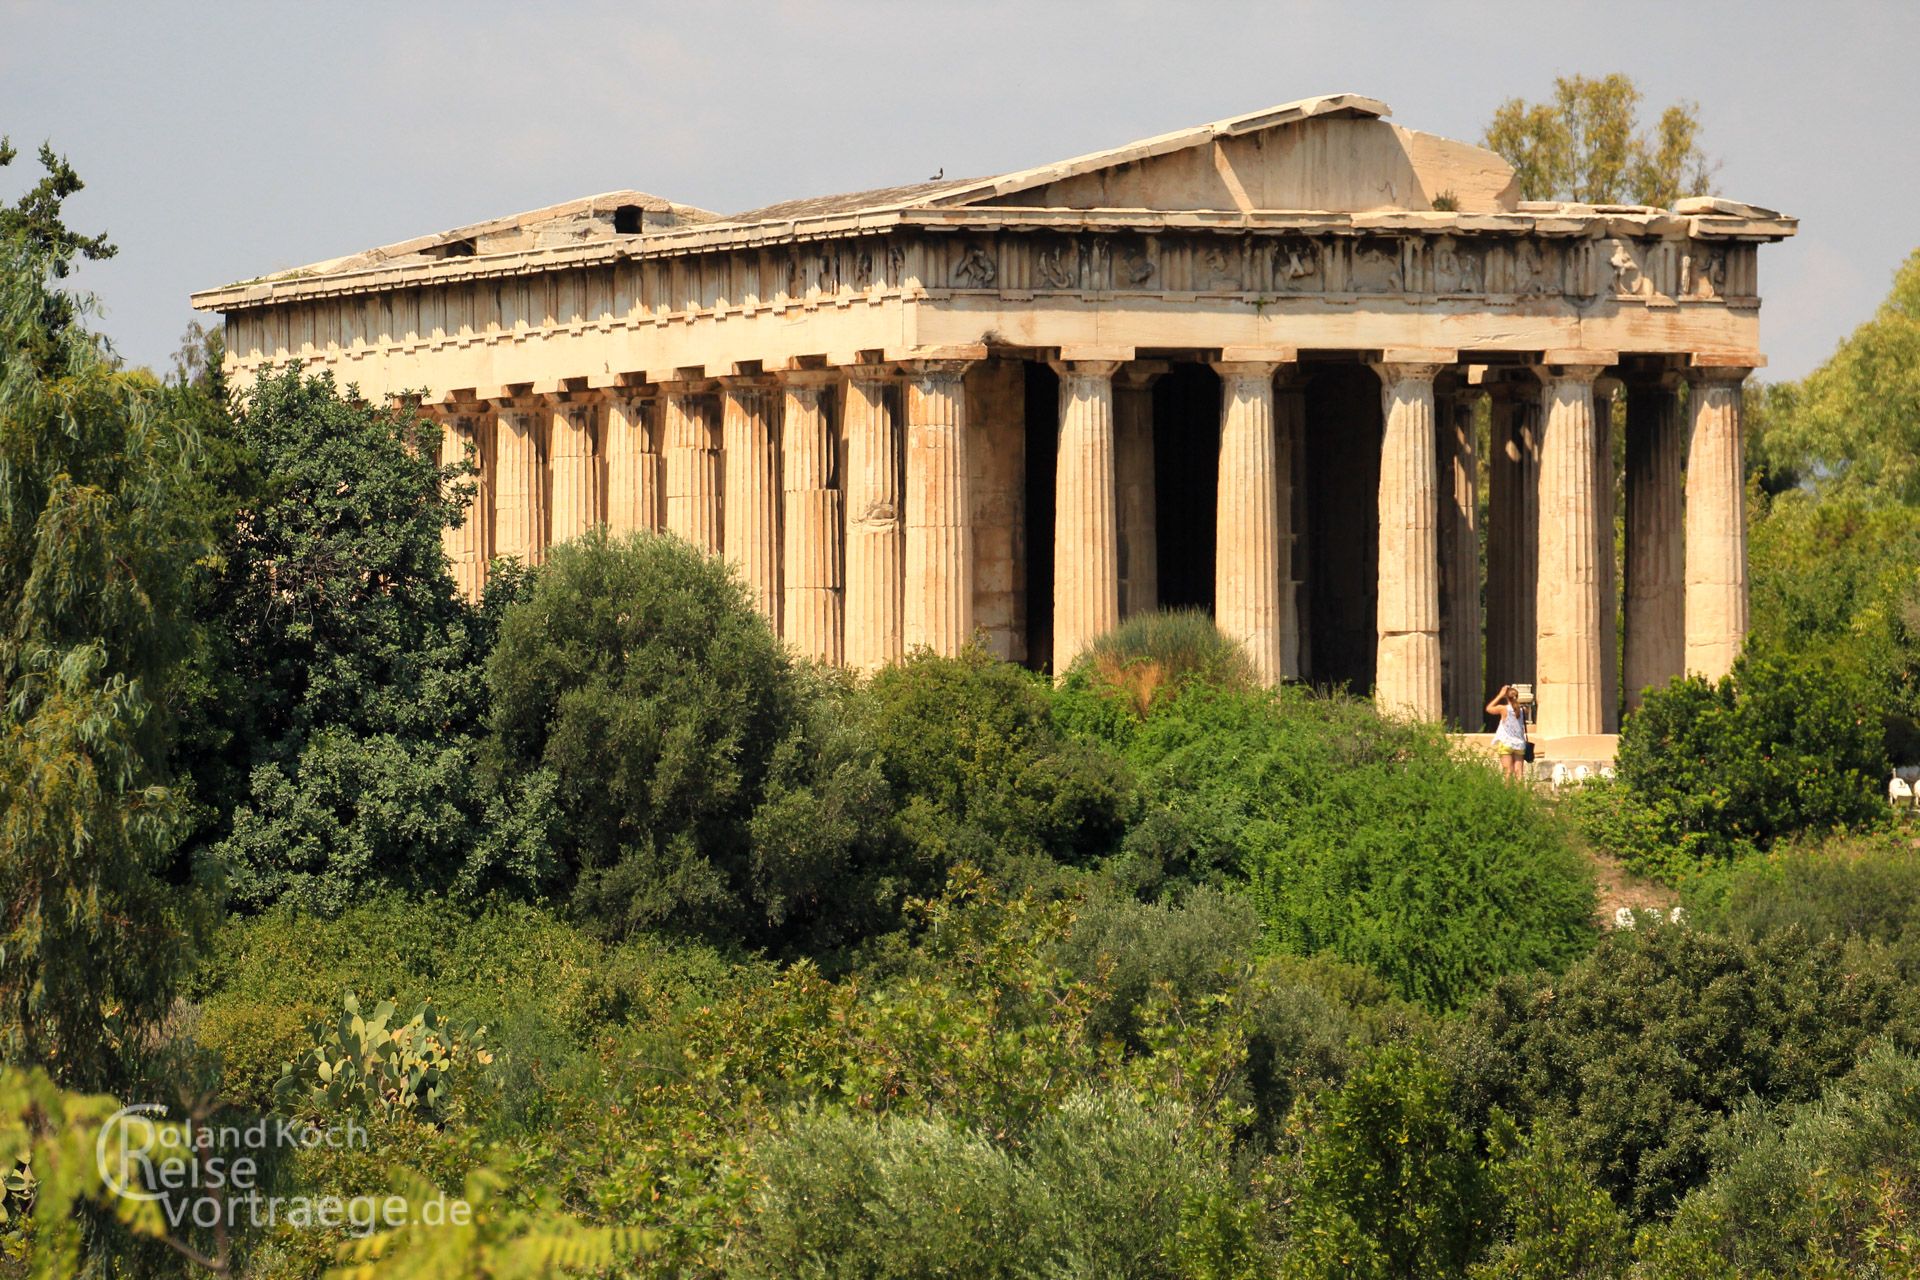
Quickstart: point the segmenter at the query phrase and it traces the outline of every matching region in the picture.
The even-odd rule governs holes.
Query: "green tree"
[[[1500,104],[1486,130],[1485,145],[1502,155],[1515,169],[1523,199],[1576,201],[1599,204],[1630,203],[1667,207],[1682,196],[1707,194],[1713,166],[1699,145],[1698,104],[1682,103],[1665,108],[1650,135],[1639,130],[1637,117],[1642,94],[1629,76],[1615,73],[1600,77],[1557,77],[1551,102],[1530,103],[1516,97]]]
[[[0,241],[0,904],[0,1009],[9,1060],[45,1065],[64,1083],[96,1088],[113,1080],[123,1056],[165,1013],[191,941],[195,895],[166,881],[185,827],[181,796],[169,786],[170,705],[188,644],[187,593],[191,566],[208,545],[202,514],[192,505],[196,440],[169,414],[152,381],[114,371],[102,342],[69,318],[80,310],[52,289],[49,249],[14,235]]]
[[[1914,251],[1896,271],[1891,292],[1872,317],[1842,342],[1833,356],[1802,383],[1770,406],[1769,457],[1800,469],[1817,488],[1907,504],[1920,502],[1920,250]]]
[[[645,535],[616,540],[599,531],[555,548],[524,601],[507,608],[489,668],[493,757],[503,778],[545,777],[565,822],[555,831],[558,854],[576,881],[575,906],[616,933],[652,927],[726,931],[745,928],[753,811],[763,796],[776,751],[797,725],[800,692],[790,659],[726,567],[674,538]]]
[[[38,156],[46,175],[10,207],[0,205],[0,240],[18,240],[47,263],[48,269],[56,279],[66,276],[75,258],[98,260],[114,257],[118,250],[102,232],[89,237],[70,230],[61,214],[64,200],[83,189],[85,185],[65,158],[53,151],[50,143],[42,143]],[[0,135],[0,168],[9,165],[19,154],[7,138]]]

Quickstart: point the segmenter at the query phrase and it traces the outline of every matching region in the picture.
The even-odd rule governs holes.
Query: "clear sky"
[[[0,0],[0,129],[25,151],[50,137],[89,185],[68,207],[77,230],[107,230],[122,252],[78,277],[102,299],[105,328],[130,362],[166,365],[191,314],[189,291],[599,191],[632,187],[725,213],[804,195],[1016,169],[1313,94],[1351,90],[1386,101],[1404,126],[1473,141],[1503,98],[1547,96],[1555,75],[1627,72],[1646,91],[1649,116],[1676,98],[1699,102],[1720,193],[1801,217],[1798,239],[1762,249],[1763,341],[1776,379],[1807,374],[1885,297],[1895,266],[1920,243],[1920,4],[1800,0],[1500,4],[1083,0],[710,0],[514,3],[90,3],[86,0]],[[0,175],[0,196],[11,200],[38,172],[28,153]]]

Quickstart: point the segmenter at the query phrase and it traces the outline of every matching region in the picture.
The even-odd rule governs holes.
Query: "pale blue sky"
[[[678,3],[106,3],[0,0],[0,129],[25,149],[50,136],[89,183],[69,208],[79,230],[107,229],[122,255],[79,276],[104,302],[106,329],[133,363],[164,363],[189,318],[189,291],[588,193],[630,187],[724,212],[839,190],[1014,169],[1320,92],[1354,91],[1385,100],[1404,125],[1472,141],[1504,97],[1544,97],[1556,74],[1627,72],[1645,89],[1652,111],[1680,97],[1699,101],[1721,193],[1800,216],[1801,236],[1762,251],[1763,341],[1774,377],[1804,376],[1883,298],[1896,265],[1920,243],[1919,3],[1749,3],[1137,3],[1132,0],[682,0]],[[33,172],[26,155],[0,178],[0,195],[11,200]]]

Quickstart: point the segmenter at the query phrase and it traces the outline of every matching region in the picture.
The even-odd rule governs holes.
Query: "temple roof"
[[[449,259],[493,259],[471,267],[485,273],[558,267],[574,260],[751,245],[806,235],[880,230],[904,222],[932,223],[997,216],[1064,227],[1098,212],[1101,224],[1250,226],[1280,218],[1309,223],[1330,219],[1413,230],[1478,232],[1573,231],[1577,223],[1604,217],[1620,234],[1659,229],[1679,217],[1695,219],[1694,233],[1774,239],[1793,234],[1794,222],[1770,210],[1712,197],[1678,201],[1673,210],[1521,201],[1511,167],[1491,150],[1388,124],[1386,103],[1343,92],[1307,98],[1040,166],[982,178],[946,179],[793,200],[726,215],[630,189],[596,195],[424,236],[193,295],[196,307],[221,310],[266,304],[285,294],[392,287],[417,275],[468,274]]]

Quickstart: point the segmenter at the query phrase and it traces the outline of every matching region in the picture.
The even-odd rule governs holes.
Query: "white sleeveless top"
[[[1526,744],[1526,735],[1524,723],[1518,711],[1511,703],[1503,707],[1500,723],[1495,735],[1495,741],[1500,744],[1517,748],[1524,748]]]

